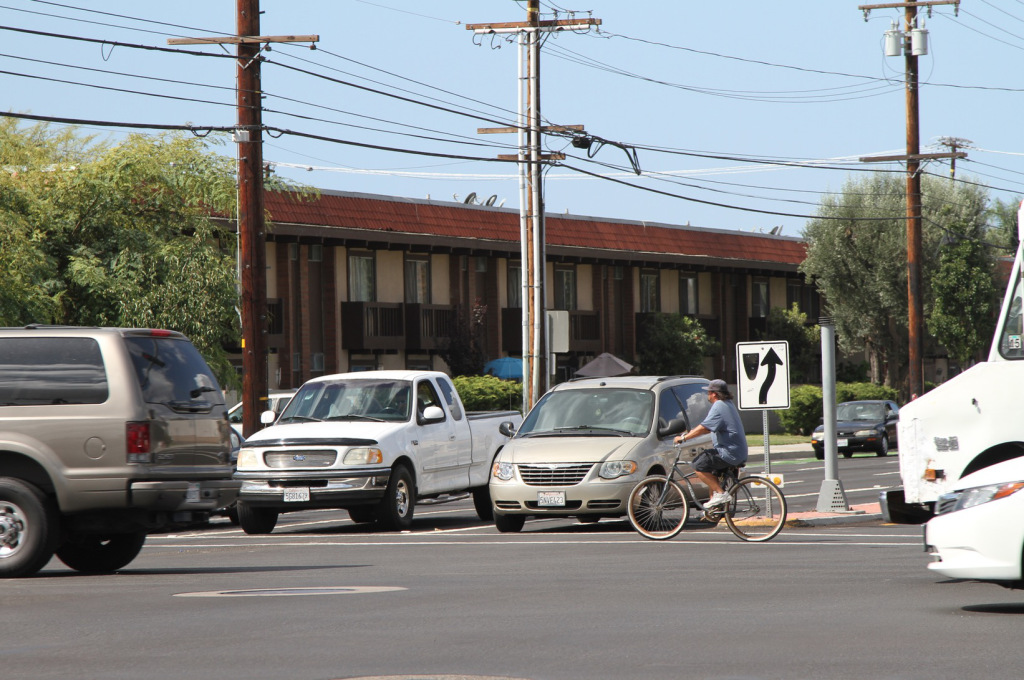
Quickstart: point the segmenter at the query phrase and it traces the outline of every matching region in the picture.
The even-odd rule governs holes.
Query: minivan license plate
[[[284,490],[283,502],[304,502],[310,500],[310,491],[308,487],[286,487]]]
[[[564,507],[566,503],[565,495],[565,491],[538,491],[538,507]]]

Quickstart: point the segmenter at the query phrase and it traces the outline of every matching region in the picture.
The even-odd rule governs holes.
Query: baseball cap
[[[706,391],[723,392],[728,393],[728,387],[727,383],[723,380],[719,379],[715,379],[710,381],[708,385],[702,387],[702,389]]]

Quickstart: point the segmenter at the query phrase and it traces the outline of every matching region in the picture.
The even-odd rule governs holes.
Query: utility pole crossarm
[[[223,36],[167,39],[167,45],[229,44],[254,44],[306,42],[314,43],[319,41],[319,35],[290,35],[288,36]]]
[[[899,162],[929,160],[954,159],[963,159],[967,158],[967,152],[955,152],[951,153],[940,153],[901,155],[862,157],[858,159],[861,162]]]
[[[601,19],[571,19],[569,20],[544,20],[536,22],[503,22],[489,23],[467,24],[465,28],[476,32],[487,33],[507,32],[511,31],[516,32],[529,29],[564,30],[573,30],[601,25]]]

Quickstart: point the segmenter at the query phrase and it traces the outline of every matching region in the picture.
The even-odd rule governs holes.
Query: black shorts
[[[691,464],[694,469],[701,472],[712,473],[727,469],[733,465],[724,460],[715,448],[708,448],[700,452],[694,459]]]

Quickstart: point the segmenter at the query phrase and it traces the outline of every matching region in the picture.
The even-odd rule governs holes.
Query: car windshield
[[[882,404],[860,403],[844,403],[837,406],[837,420],[842,421],[879,421],[884,420]]]
[[[572,389],[547,393],[530,412],[519,431],[518,436],[566,436],[646,436],[652,426],[654,409],[654,395],[650,391],[631,389]]]
[[[304,385],[290,401],[278,420],[279,424],[308,421],[379,421],[402,422],[409,420],[410,408],[411,382],[396,380],[361,380],[318,381]]]

